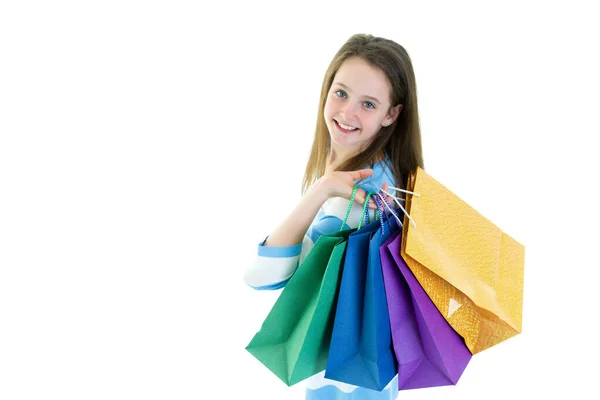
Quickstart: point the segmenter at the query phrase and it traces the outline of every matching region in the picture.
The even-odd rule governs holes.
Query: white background
[[[256,292],[244,285],[241,277],[256,255],[256,246],[295,205],[314,131],[321,80],[330,60],[349,35],[362,31],[398,41],[410,52],[416,75],[426,171],[526,247],[523,333],[474,357],[456,386],[400,393],[405,399],[499,399],[549,396],[591,398],[597,390],[598,226],[597,196],[599,109],[598,17],[591,1],[348,1],[290,2],[106,1],[4,2],[0,6],[0,399],[302,399],[304,383],[288,388],[244,350],[280,292]]]

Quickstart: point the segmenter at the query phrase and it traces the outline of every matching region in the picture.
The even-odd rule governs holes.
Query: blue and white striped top
[[[246,272],[244,278],[248,285],[258,290],[271,290],[283,288],[322,234],[335,232],[340,230],[349,205],[349,200],[342,198],[332,198],[324,203],[307,231],[302,243],[294,246],[264,246],[265,238],[258,246],[258,256],[254,263]],[[398,392],[397,375],[381,392],[351,385],[324,378],[324,371],[306,380],[307,384],[306,393],[306,400],[387,400],[396,399]],[[358,183],[359,187],[366,191],[378,191],[385,181],[390,186],[395,186],[394,175],[384,162],[380,162],[373,165],[374,174]],[[362,212],[362,206],[354,203],[344,229],[357,228]],[[374,219],[374,210],[370,210],[370,217]]]

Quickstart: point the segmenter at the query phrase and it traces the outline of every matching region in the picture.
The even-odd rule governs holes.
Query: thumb
[[[355,181],[360,180],[372,175],[375,171],[372,169],[363,169],[359,170],[353,171],[349,171],[351,178]]]

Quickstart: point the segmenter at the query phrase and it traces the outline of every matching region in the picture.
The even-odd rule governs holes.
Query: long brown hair
[[[346,59],[357,56],[378,68],[386,75],[391,86],[391,107],[402,104],[403,106],[397,119],[389,127],[382,127],[371,144],[365,149],[336,168],[339,171],[348,171],[361,169],[380,161],[381,154],[385,153],[391,161],[390,169],[394,175],[396,187],[405,188],[409,174],[419,167],[424,168],[418,110],[416,83],[411,60],[405,49],[394,41],[368,34],[355,34],[340,48],[330,63],[323,80],[314,139],[302,184],[302,193],[306,192],[311,185],[325,173],[326,160],[330,146],[330,135],[324,119],[324,108],[328,94],[337,71]]]

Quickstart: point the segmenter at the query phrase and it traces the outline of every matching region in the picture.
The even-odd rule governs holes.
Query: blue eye
[[[374,104],[370,102],[369,103],[368,101],[364,103],[367,108],[371,109],[375,108]]]
[[[338,97],[340,97],[345,98],[347,96],[345,92],[342,90],[338,90],[335,92]]]

